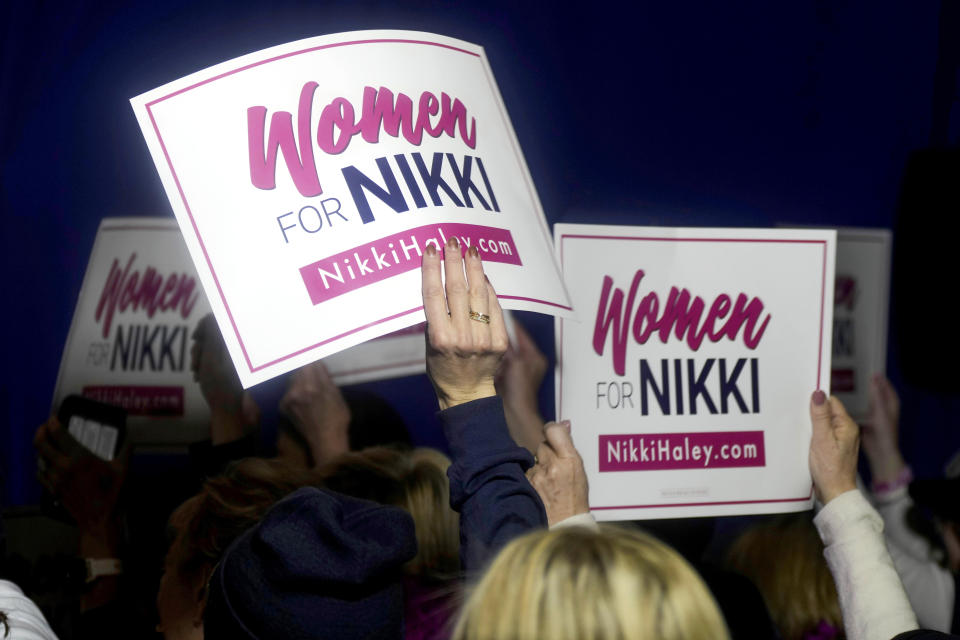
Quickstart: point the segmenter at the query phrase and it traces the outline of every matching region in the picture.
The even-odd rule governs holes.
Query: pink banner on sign
[[[154,416],[184,416],[184,388],[179,386],[141,386],[113,385],[111,386],[87,386],[82,389],[82,395],[97,401],[123,408],[131,415]]]
[[[842,369],[832,369],[831,376],[831,393],[840,392],[852,392],[856,391],[855,378],[855,371],[851,368],[846,368]]]
[[[315,305],[343,294],[420,267],[423,249],[432,242],[440,251],[450,237],[456,237],[464,249],[475,245],[484,261],[522,265],[514,240],[508,230],[478,225],[452,223],[422,226],[376,240],[307,265],[299,269],[312,302]]]
[[[765,467],[764,439],[762,430],[736,432],[684,433],[655,433],[599,436],[599,472],[664,470],[679,469],[746,467]]]

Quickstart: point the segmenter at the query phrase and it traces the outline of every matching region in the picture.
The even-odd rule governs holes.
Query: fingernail
[[[568,434],[571,430],[571,423],[569,420],[565,420],[560,422],[561,426],[563,426],[568,432]]]
[[[468,250],[468,255],[473,258],[479,259],[480,257],[478,250],[476,246],[471,246]]]
[[[428,243],[425,247],[424,251],[425,255],[433,257],[437,255],[437,251],[436,246],[432,243]]]
[[[823,390],[818,390],[814,392],[812,397],[814,405],[818,406],[823,405],[826,401],[827,397]]]
[[[452,236],[447,240],[446,245],[447,247],[453,249],[459,249],[459,242],[455,236]]]

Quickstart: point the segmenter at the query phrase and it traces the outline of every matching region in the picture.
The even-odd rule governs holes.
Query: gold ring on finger
[[[469,312],[470,319],[486,324],[490,324],[490,316],[473,310]]]

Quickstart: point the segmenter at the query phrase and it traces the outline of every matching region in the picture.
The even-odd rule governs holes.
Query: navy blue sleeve
[[[529,531],[548,526],[545,509],[537,493],[525,476],[525,471],[535,464],[533,457],[527,450],[516,445],[509,434],[500,397],[494,396],[455,406],[438,413],[453,457],[449,471],[451,507],[460,513],[461,564],[465,572],[478,572],[510,540]]]

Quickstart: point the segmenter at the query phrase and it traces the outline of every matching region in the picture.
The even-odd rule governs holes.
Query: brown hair
[[[415,523],[418,546],[418,555],[405,566],[408,574],[431,579],[446,580],[459,574],[459,549],[458,516],[449,505],[449,482],[445,473],[451,461],[438,450],[426,448],[403,451],[387,447],[372,447],[362,451],[345,453],[319,470],[318,475],[327,488],[345,494],[403,508],[411,514]]]
[[[383,447],[374,447],[358,452],[348,452],[318,470],[303,469],[276,459],[248,458],[231,463],[222,475],[206,480],[199,494],[181,505],[171,518],[172,528],[183,528],[182,535],[173,536],[169,553],[181,575],[188,580],[205,581],[227,547],[242,533],[260,521],[275,503],[300,487],[311,486],[333,490],[344,494],[406,509],[414,518],[418,543],[418,555],[405,566],[408,574],[444,580],[453,577],[459,572],[458,515],[449,507],[449,483],[445,474],[450,460],[438,451],[426,448],[404,451]]]
[[[729,567],[751,579],[761,592],[768,609],[784,640],[798,640],[823,620],[842,632],[843,626],[836,588],[823,554],[823,544],[813,524],[810,512],[781,517],[753,526],[740,535],[727,552],[726,563]]]
[[[176,561],[180,574],[189,579],[206,579],[226,549],[239,535],[258,522],[275,503],[302,486],[321,486],[315,474],[307,470],[292,466],[276,459],[246,458],[230,464],[222,474],[207,480],[198,494],[178,507],[171,518],[172,528],[183,527],[183,531],[173,537],[169,553]]]

